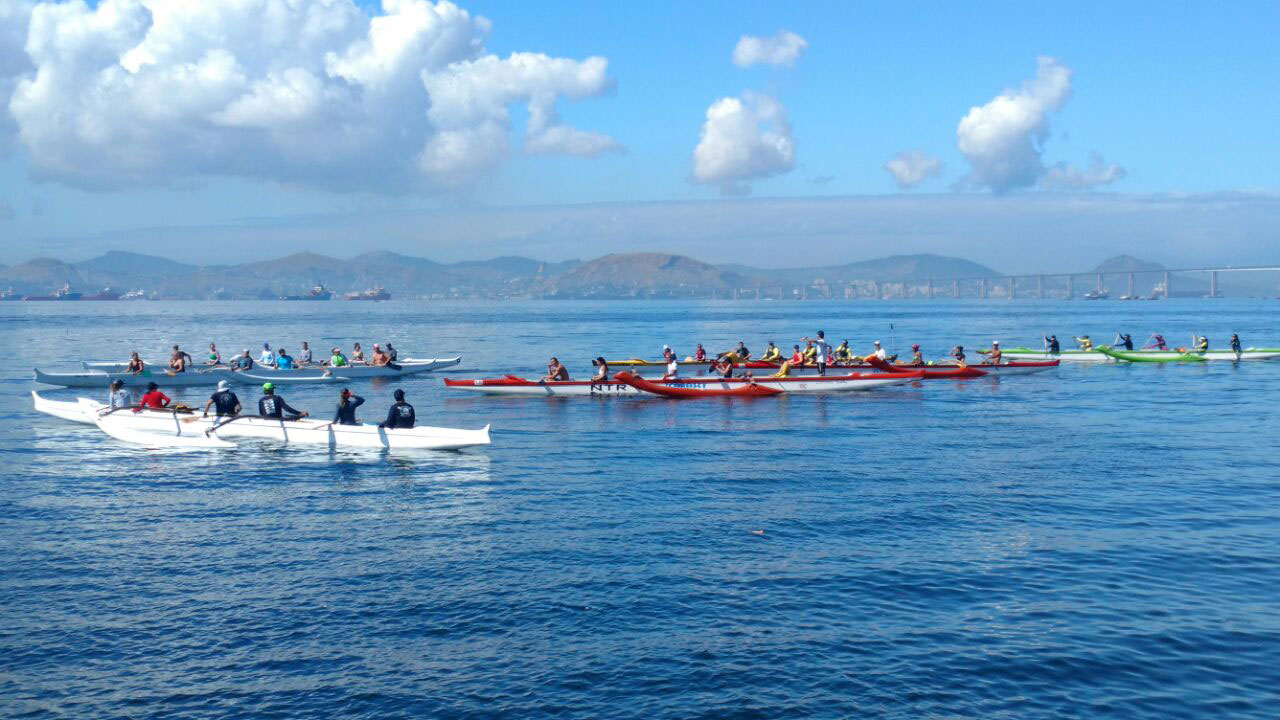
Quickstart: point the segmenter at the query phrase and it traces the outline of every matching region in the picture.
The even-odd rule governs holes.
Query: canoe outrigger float
[[[1098,352],[1116,360],[1131,362],[1158,363],[1191,362],[1205,362],[1207,358],[1197,353],[1179,353],[1172,357],[1166,357],[1167,353],[1156,354],[1115,350],[1106,346],[1098,347]]]
[[[646,382],[680,388],[731,390],[746,384],[753,384],[782,392],[817,393],[865,390],[906,383],[924,378],[921,371],[886,373],[851,373],[846,375],[774,377],[739,378],[699,377],[663,379],[650,378]],[[551,396],[587,396],[642,395],[649,394],[634,385],[623,381],[620,373],[610,380],[601,382],[586,381],[535,381],[509,374],[501,378],[463,379],[444,378],[446,388],[500,395]]]
[[[1149,360],[1134,360],[1135,362],[1150,361],[1182,361],[1182,355],[1193,354],[1203,360],[1222,360],[1226,361],[1247,360],[1266,360],[1280,357],[1280,348],[1251,348],[1243,349],[1239,356],[1233,351],[1218,349],[1201,352],[1185,350],[1145,350],[1125,351],[1107,348],[1112,351],[1140,356]],[[1091,350],[1065,350],[1055,354],[1046,351],[1023,347],[1004,349],[1003,354],[1012,357],[1042,360],[1060,360],[1064,362],[1079,362],[1096,363],[1115,362],[1117,358],[1104,352],[1102,346]]]
[[[462,361],[460,356],[452,358],[439,358],[405,361],[394,366],[355,365],[338,367],[312,366],[291,370],[278,370],[268,367],[256,366],[251,370],[236,373],[224,367],[205,368],[197,367],[181,373],[171,373],[158,369],[148,369],[139,374],[109,369],[97,369],[63,373],[34,370],[35,378],[40,383],[70,387],[107,387],[113,380],[120,379],[128,385],[151,382],[167,387],[210,385],[225,380],[233,383],[254,384],[269,382],[280,384],[291,384],[309,382],[336,382],[373,377],[396,378],[456,366]]]
[[[111,411],[104,404],[85,398],[74,401],[56,401],[44,398],[33,390],[32,394],[35,410],[80,424],[97,425],[110,435],[129,442],[158,447],[227,447],[226,438],[244,438],[272,440],[288,443],[340,447],[447,450],[490,444],[490,425],[476,430],[423,426],[406,429],[384,429],[372,424],[342,425],[310,419],[286,420],[247,415],[230,418],[203,417],[200,413],[169,410]]]

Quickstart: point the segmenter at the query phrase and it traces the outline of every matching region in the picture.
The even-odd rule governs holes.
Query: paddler
[[[963,346],[957,345],[951,352],[950,354],[956,361],[959,366],[965,366],[965,354]]]
[[[268,418],[293,420],[309,416],[307,412],[294,409],[281,397],[274,394],[274,384],[269,382],[263,385],[263,396],[258,403],[259,416]]]
[[[313,355],[307,341],[302,341],[300,353],[298,359],[300,366],[305,366],[313,363]]]
[[[599,356],[591,361],[596,370],[591,379],[592,382],[599,383],[609,382],[609,369],[606,361],[603,356]]]
[[[373,352],[371,358],[371,364],[375,366],[386,366],[390,360],[386,353],[381,349],[379,345],[375,343],[373,347]]]
[[[982,364],[997,365],[1001,364],[1002,358],[1002,353],[1000,349],[998,340],[993,340],[991,348],[984,353],[986,356]]]
[[[882,346],[881,341],[877,340],[873,342],[874,347],[873,354],[877,359],[888,361],[888,355]]]
[[[333,423],[341,425],[358,425],[357,421],[355,417],[355,410],[365,402],[363,398],[355,395],[347,388],[343,388],[340,393],[340,397],[334,417]]]
[[[141,359],[137,351],[133,351],[127,367],[127,372],[130,374],[137,375],[143,373],[145,369],[145,364]]]
[[[168,369],[171,374],[175,374],[185,372],[187,365],[187,360],[188,356],[184,353],[175,344],[168,364]]]
[[[1074,338],[1078,348],[1082,351],[1093,351],[1093,343],[1088,335],[1082,335],[1082,336]]]
[[[1049,335],[1044,337],[1044,341],[1049,354],[1056,355],[1060,354],[1060,344],[1055,335]]]
[[[769,341],[768,346],[760,359],[765,362],[777,363],[782,360],[781,352],[775,345],[773,341]]]
[[[791,356],[785,364],[791,367],[799,367],[804,365],[805,361],[804,353],[801,350],[799,345],[793,345],[793,352]]]
[[[385,342],[385,351],[388,357],[388,364],[392,364],[398,362],[398,352],[392,345],[390,341]]]
[[[740,340],[736,347],[732,352],[739,357],[742,362],[750,361],[751,353],[743,341]]]
[[[395,402],[389,409],[386,420],[379,424],[379,428],[396,429],[412,429],[416,422],[416,414],[413,406],[404,400],[405,394],[401,388],[394,391]]]
[[[250,355],[250,350],[246,347],[240,356],[238,356],[231,361],[230,368],[232,372],[253,370],[254,362]]]
[[[1115,340],[1113,344],[1119,347],[1123,347],[1127,351],[1134,351],[1133,343],[1130,334],[1118,332]]]
[[[275,361],[275,356],[268,342],[263,342],[263,347],[258,361],[259,365],[266,367],[274,367]]]
[[[353,347],[352,354],[349,361],[353,364],[358,363],[365,363],[365,358],[363,350],[359,342],[354,342]]]
[[[556,357],[552,357],[547,366],[547,374],[542,378],[542,382],[565,381],[571,380],[567,370]]]
[[[217,389],[215,393],[211,395],[204,408],[203,416],[208,417],[210,406],[214,407],[217,418],[238,416],[242,408],[237,396],[229,388],[229,384],[226,380],[218,381]]]
[[[1167,350],[1167,343],[1161,334],[1154,334],[1151,339],[1143,348],[1144,350],[1149,349]]]
[[[194,363],[193,357],[188,353],[180,349],[179,345],[176,344],[172,346],[172,352],[182,356],[184,360],[185,367],[191,367]]]
[[[1207,337],[1203,336],[1198,338],[1196,345],[1196,351],[1200,353],[1206,353],[1209,349],[1209,341]]]
[[[278,370],[286,371],[294,369],[295,364],[292,356],[288,355],[286,349],[282,347],[278,349],[278,354],[275,361],[275,365]]]
[[[922,355],[919,344],[912,344],[912,356],[909,365],[914,366],[924,366],[925,362]]]
[[[110,385],[109,394],[109,403],[111,411],[129,408],[132,404],[131,394],[126,390],[122,379],[114,379]]]
[[[332,367],[346,367],[349,363],[339,347],[333,347],[331,350],[331,356],[329,360],[329,365]]]
[[[721,378],[728,379],[733,377],[733,373],[734,363],[725,358],[721,358],[712,362],[710,370]]]
[[[846,338],[833,350],[833,357],[836,362],[841,363],[848,363],[852,362],[852,353]]]
[[[707,354],[702,344],[698,343],[692,357],[695,362],[707,362]]]
[[[668,354],[666,368],[662,377],[663,380],[676,379],[678,378],[679,370],[679,364],[674,354]]]
[[[1230,345],[1231,349],[1236,355],[1238,360],[1242,352],[1241,342],[1237,334],[1233,333],[1230,340]]]
[[[147,390],[140,400],[138,407],[134,409],[135,413],[147,408],[164,409],[170,404],[170,399],[159,390],[156,383],[152,382],[147,385]]]
[[[811,365],[815,364],[815,359],[817,351],[813,344],[812,340],[805,338],[801,338],[805,343],[805,347],[801,352],[804,365]]]
[[[221,359],[220,354],[216,347],[216,343],[210,342],[206,363],[208,365],[217,365],[221,363]]]

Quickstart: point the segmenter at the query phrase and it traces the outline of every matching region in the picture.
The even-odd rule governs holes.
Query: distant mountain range
[[[114,292],[140,291],[147,297],[182,299],[275,299],[287,295],[304,295],[317,284],[339,294],[383,287],[395,298],[507,298],[522,297],[567,298],[751,296],[774,297],[879,297],[923,294],[930,279],[1002,278],[1001,272],[964,259],[928,254],[892,256],[835,266],[780,269],[765,269],[742,264],[713,265],[680,255],[657,253],[612,254],[592,260],[550,263],[522,257],[507,257],[447,264],[385,251],[370,251],[345,260],[307,252],[269,260],[235,265],[198,266],[142,254],[114,251],[76,264],[43,258],[9,267],[0,266],[0,289],[10,288],[13,295],[46,294],[65,285],[88,294],[110,287]],[[1162,273],[1162,265],[1123,255],[1105,261],[1092,272],[1119,273]],[[1204,294],[1207,284],[1203,280],[1178,277],[1174,293]],[[1046,296],[1064,295],[1066,282],[1060,279],[1045,280]],[[1128,278],[1114,274],[1104,281],[1113,293],[1123,292]],[[1149,294],[1155,274],[1135,282],[1135,294]],[[962,283],[961,294],[973,297],[980,285],[975,280]],[[1077,295],[1094,288],[1087,278],[1076,280]],[[1003,282],[988,282],[992,297],[1007,291]],[[1020,296],[1028,292],[1025,282],[1018,286]],[[951,287],[937,287],[937,293],[951,292]]]

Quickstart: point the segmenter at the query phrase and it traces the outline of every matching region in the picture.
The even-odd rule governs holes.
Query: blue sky
[[[382,228],[387,216],[404,217],[407,226],[430,225],[440,211],[490,224],[503,242],[466,241],[408,231],[387,233],[396,249],[451,259],[518,250],[520,236],[548,237],[548,228],[579,223],[582,205],[601,203],[648,207],[695,202],[712,214],[771,198],[912,196],[899,235],[914,236],[911,218],[963,196],[996,196],[1005,214],[1057,197],[1245,193],[1262,203],[1280,191],[1276,129],[1280,99],[1274,31],[1280,24],[1278,3],[1184,4],[1150,3],[1024,4],[700,3],[474,2],[461,4],[484,47],[463,60],[528,52],[574,62],[603,57],[607,71],[547,66],[539,77],[479,70],[463,79],[493,96],[510,114],[501,158],[466,158],[420,178],[412,167],[424,126],[452,122],[469,134],[493,120],[461,100],[454,118],[423,120],[426,103],[442,109],[445,78],[424,93],[410,58],[404,88],[391,95],[369,133],[422,132],[412,143],[376,140],[326,164],[307,160],[331,152],[325,125],[339,111],[322,107],[306,120],[316,132],[282,149],[263,134],[238,146],[246,127],[204,136],[207,118],[227,108],[191,105],[170,113],[171,95],[129,90],[118,118],[84,100],[101,68],[84,69],[72,51],[23,66],[13,32],[1,34],[0,89],[8,94],[41,63],[85,72],[85,83],[56,88],[80,100],[44,103],[34,95],[1,126],[0,233],[8,237],[0,261],[13,262],[49,252],[79,260],[138,236],[175,237],[156,228],[200,228],[248,259],[307,248],[306,233],[271,236],[263,227],[307,227],[335,213],[356,233],[363,217]],[[968,156],[958,148],[957,127],[966,114],[1043,77],[1033,168],[1006,176],[1003,146]],[[724,160],[696,169],[693,157],[712,104],[727,97],[783,138],[765,137],[746,163]],[[225,17],[226,48],[253,81],[296,63],[287,44],[272,58],[252,17]],[[770,38],[785,28],[806,44],[790,66],[736,66],[730,58],[741,35]],[[574,229],[558,247],[553,239],[536,245],[545,254],[576,258],[633,247],[626,234],[592,236]],[[912,149],[942,168],[904,190],[884,167],[889,158]],[[1232,252],[1274,262],[1275,229],[1243,227]],[[81,114],[70,134],[102,124],[111,139],[82,144],[45,128],[70,104]],[[539,88],[555,93],[555,131],[583,134],[576,145],[529,123]],[[565,208],[527,227],[494,220],[512,206]],[[1178,237],[1177,259],[1213,261],[1212,239]],[[847,262],[876,254],[842,246],[804,260]],[[1011,235],[969,254],[1003,257],[1017,244]],[[368,29],[354,22],[330,50],[340,55]],[[769,243],[796,233],[795,218],[778,216]],[[203,261],[202,251],[174,241],[169,256]],[[725,126],[721,145],[762,140]],[[672,231],[682,246],[665,249],[698,255],[697,239]],[[1158,256],[1165,248],[1151,239],[1130,251]],[[217,151],[196,161],[190,155],[211,137]],[[16,29],[18,0],[0,0]],[[536,141],[558,149],[537,155],[521,152]],[[341,238],[310,248],[342,254]],[[169,69],[163,56],[137,74]],[[486,35],[474,25],[476,14],[493,23]],[[120,50],[104,65],[131,63]],[[850,213],[849,233],[857,239],[858,215]],[[207,43],[189,55],[203,57],[217,45]],[[364,115],[339,118],[346,131]],[[384,14],[379,5],[364,5],[369,17]],[[1070,183],[1053,182],[1059,163]],[[1038,57],[1056,62],[1038,75]],[[999,215],[976,225],[1000,227]],[[351,183],[334,189],[348,169]],[[1111,213],[1097,210],[1099,228]]]

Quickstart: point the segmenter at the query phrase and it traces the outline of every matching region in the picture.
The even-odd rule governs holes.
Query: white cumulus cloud
[[[732,54],[732,62],[740,68],[748,68],[757,64],[764,64],[792,68],[808,45],[807,41],[799,35],[788,30],[782,29],[772,36],[765,37],[745,35],[741,36]]]
[[[795,167],[795,145],[784,107],[773,97],[745,91],[740,97],[728,97],[717,100],[707,109],[700,140],[693,153],[693,178],[699,182],[719,185],[725,194],[742,194],[749,191],[742,182],[788,172]]]
[[[11,96],[19,76],[30,71],[31,65],[24,49],[31,8],[27,0],[0,0],[0,105]],[[7,151],[17,128],[10,115],[4,108],[0,106],[0,156]]]
[[[32,6],[24,37],[26,62],[7,104],[34,176],[89,187],[110,187],[125,182],[160,182],[204,174],[241,176],[338,189],[463,185],[502,162],[510,150],[510,104],[526,105],[529,117],[523,145],[525,152],[593,155],[620,147],[611,137],[570,127],[560,120],[556,103],[599,96],[612,89],[605,58],[572,59],[517,52],[504,59],[485,52],[491,22],[446,1],[384,0],[379,8],[367,10],[348,0],[103,0],[95,5],[43,2]],[[0,33],[6,33],[5,17],[14,0],[0,0]],[[0,70],[8,44],[0,46]]]
[[[1069,99],[1072,88],[1072,70],[1053,58],[1039,57],[1036,77],[1017,89],[1007,89],[985,105],[971,108],[957,126],[957,146],[970,165],[971,171],[966,180],[970,186],[989,188],[998,192],[1035,185],[1049,172],[1043,161],[1043,146],[1049,135],[1049,114],[1061,109]],[[1094,177],[1107,183],[1124,175],[1124,169],[1118,168]],[[1073,170],[1076,180],[1086,179],[1087,174]],[[1056,174],[1063,175],[1067,171],[1061,170]]]
[[[911,189],[927,179],[938,174],[942,168],[942,162],[938,157],[930,155],[919,150],[909,150],[897,153],[894,157],[885,163],[884,168],[891,174],[898,186],[902,189]]]

